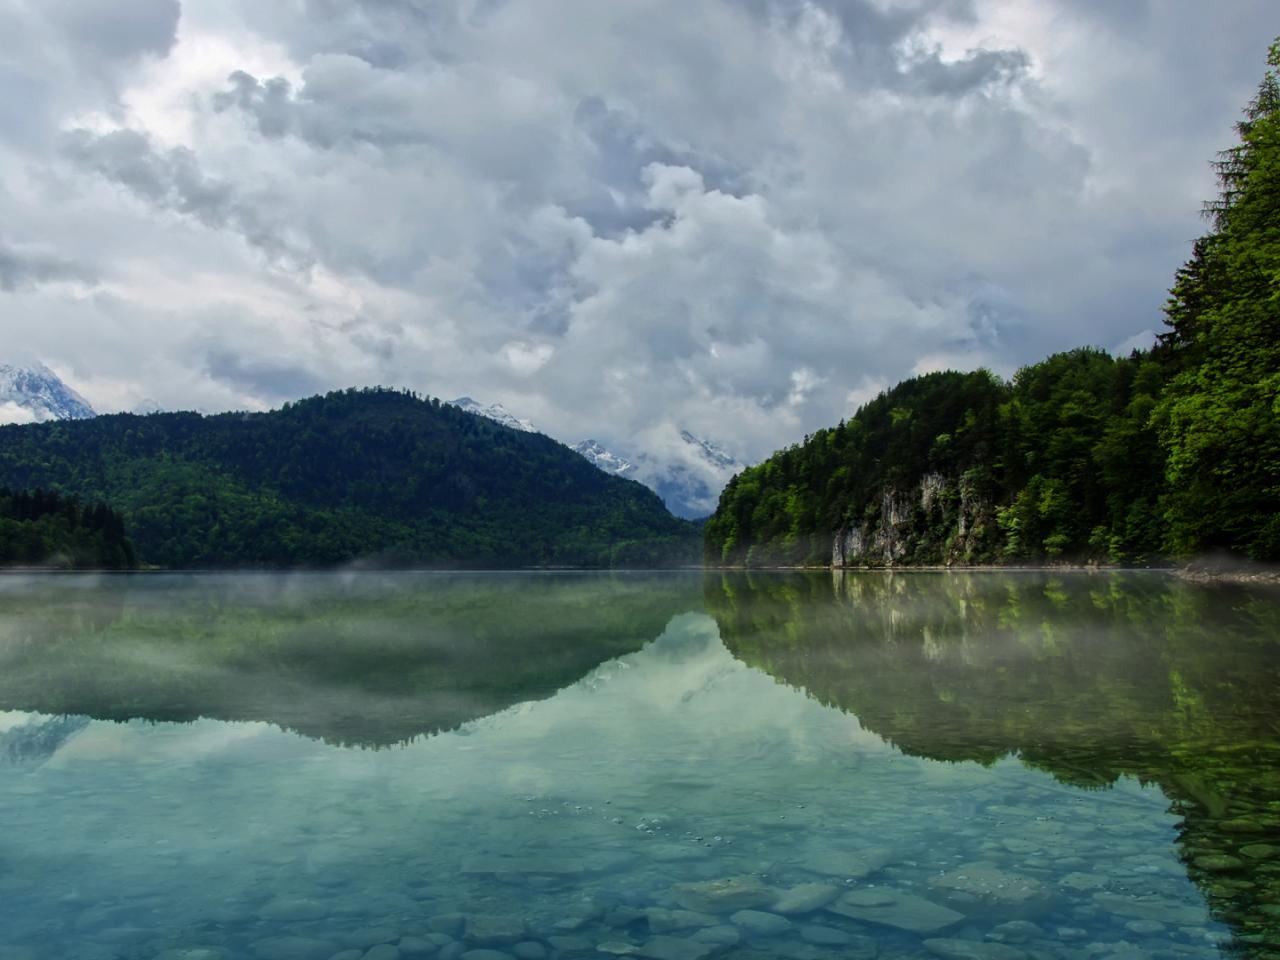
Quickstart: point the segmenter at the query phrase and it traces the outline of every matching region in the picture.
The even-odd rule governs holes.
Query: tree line
[[[82,505],[77,498],[64,496],[49,490],[15,491],[0,486],[0,566],[53,567],[67,569],[129,569],[138,565],[132,544],[126,536],[123,516],[101,503]]]

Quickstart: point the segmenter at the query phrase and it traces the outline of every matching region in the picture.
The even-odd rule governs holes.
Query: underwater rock
[[[977,863],[963,864],[944,874],[930,878],[927,883],[935,889],[968,895],[1002,909],[1021,908],[1039,902],[1048,902],[1043,885],[1037,879]]]
[[[965,919],[963,914],[915,895],[888,888],[869,888],[850,892],[825,908],[829,912],[852,919],[921,934],[934,933],[948,928]]]
[[[651,933],[664,933],[680,930],[712,926],[720,922],[717,917],[710,914],[686,910],[677,910],[655,907],[651,907],[639,912],[640,916],[647,919]]]
[[[844,931],[822,925],[810,924],[801,927],[799,932],[801,937],[805,942],[821,946],[843,946],[852,942],[852,936]]]
[[[986,936],[986,939],[998,942],[1017,944],[1044,937],[1046,932],[1036,924],[1023,920],[1015,920],[996,925]]]
[[[690,937],[697,941],[724,946],[734,946],[740,942],[741,937],[737,929],[731,925],[720,924],[715,926],[703,928],[693,933]]]
[[[1101,909],[1115,916],[1136,919],[1154,920],[1177,925],[1203,923],[1206,915],[1205,908],[1161,899],[1142,899],[1106,893],[1094,893],[1093,902]]]
[[[622,941],[606,941],[596,945],[597,952],[616,956],[628,956],[635,955],[639,953],[640,948],[634,944]]]
[[[787,915],[797,915],[809,913],[818,910],[838,897],[841,892],[840,888],[830,884],[818,883],[805,883],[793,887],[780,893],[770,906],[772,912]]]
[[[793,927],[790,921],[776,914],[755,910],[739,910],[731,915],[730,920],[739,928],[751,934],[762,936],[776,936],[789,930]]]
[[[806,859],[804,867],[811,872],[825,875],[857,880],[864,879],[893,861],[894,855],[890,848],[876,847],[857,851],[825,850]]]
[[[390,928],[363,928],[341,935],[340,940],[345,947],[366,950],[374,946],[391,943],[399,939],[399,932]]]
[[[677,885],[673,889],[674,897],[680,905],[691,911],[709,913],[727,913],[762,906],[772,902],[778,893],[752,876],[739,876]]]
[[[467,918],[466,927],[466,935],[468,939],[484,946],[498,946],[512,944],[525,938],[527,930],[524,920],[505,915],[475,915]]]

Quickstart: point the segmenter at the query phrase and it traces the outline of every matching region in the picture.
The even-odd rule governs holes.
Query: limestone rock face
[[[971,477],[949,478],[933,472],[924,475],[914,487],[905,490],[887,486],[881,491],[878,505],[873,505],[864,519],[852,521],[833,535],[831,560],[833,568],[862,566],[881,567],[926,563],[947,564],[975,562],[985,559],[981,552],[986,540],[994,529],[995,511],[989,499],[981,494]]]

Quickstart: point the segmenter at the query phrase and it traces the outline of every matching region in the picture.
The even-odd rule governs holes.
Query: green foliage
[[[126,569],[137,566],[133,546],[125,536],[124,522],[121,516],[100,503],[85,507],[75,498],[40,489],[30,492],[16,492],[0,487],[0,566],[53,567],[63,569]]]
[[[293,403],[270,413],[114,415],[91,419],[0,428],[0,483],[49,489],[106,502],[123,513],[143,562],[169,567],[332,565],[361,560],[390,565],[512,566],[548,564],[652,566],[696,561],[697,528],[670,515],[655,494],[637,483],[604,474],[581,457],[546,436],[516,431],[442,403],[383,388],[338,392]]]
[[[1175,549],[1187,553],[1213,548],[1239,548],[1259,560],[1280,560],[1280,76],[1280,41],[1271,46],[1268,70],[1238,129],[1241,143],[1222,154],[1218,167],[1221,196],[1206,208],[1213,218],[1214,232],[1196,243],[1191,261],[1179,272],[1167,309],[1171,332],[1165,336],[1179,368],[1155,414],[1168,454],[1170,538]]]

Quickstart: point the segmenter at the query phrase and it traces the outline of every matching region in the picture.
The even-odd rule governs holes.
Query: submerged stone
[[[699,882],[680,884],[672,889],[678,903],[692,912],[727,913],[769,904],[776,898],[777,892],[752,876],[739,876]]]
[[[841,892],[839,888],[831,884],[819,883],[804,883],[783,891],[770,906],[770,910],[778,914],[791,915],[800,915],[818,910],[838,897]]]
[[[1059,885],[1075,891],[1089,891],[1101,889],[1109,883],[1108,878],[1097,874],[1082,872],[1071,872],[1062,877],[1059,881]]]
[[[1045,899],[1045,891],[1040,881],[1030,877],[981,864],[965,864],[941,875],[930,878],[928,884],[936,889],[962,893],[1004,908],[1017,908]]]
[[[399,936],[398,931],[388,928],[365,928],[346,933],[340,937],[341,942],[347,947],[365,950],[376,945],[390,943],[397,940]]]
[[[739,928],[753,934],[763,936],[775,936],[790,930],[792,926],[790,921],[776,914],[755,910],[740,910],[731,915],[730,920]]]
[[[1016,920],[999,924],[990,930],[985,938],[993,941],[1007,943],[1022,943],[1045,936],[1044,930],[1036,924],[1025,920]]]
[[[427,925],[431,931],[448,935],[454,937],[461,936],[465,929],[467,921],[465,916],[460,913],[449,913],[432,916],[428,918]]]
[[[400,960],[401,954],[399,948],[393,945],[385,943],[371,947],[368,951],[364,953],[362,960]]]
[[[635,955],[640,952],[640,948],[636,945],[625,941],[606,941],[596,945],[596,950],[601,953],[618,956],[626,956]]]
[[[909,893],[885,888],[873,888],[851,892],[825,908],[829,912],[852,919],[921,934],[943,931],[965,919],[963,914]]]
[[[707,943],[716,944],[723,946],[733,946],[739,943],[741,939],[741,935],[735,927],[725,924],[721,924],[714,926],[706,927],[695,932],[691,935],[692,939]]]
[[[639,912],[641,918],[647,919],[651,933],[660,933],[711,926],[720,922],[717,917],[711,914],[687,910],[676,910],[664,908],[652,907]]]
[[[893,851],[887,848],[877,847],[854,851],[827,850],[807,858],[804,864],[805,869],[819,874],[857,880],[864,879],[890,863],[894,858]]]
[[[514,943],[524,938],[526,934],[526,925],[523,919],[502,915],[475,915],[467,918],[466,927],[466,935],[468,939],[485,946],[498,946]]]
[[[851,943],[853,938],[850,934],[835,928],[814,924],[810,924],[801,927],[799,932],[802,939],[809,943],[821,946],[841,946]]]
[[[1176,925],[1202,923],[1205,918],[1206,911],[1201,907],[1159,899],[1141,899],[1106,893],[1095,893],[1092,901],[1101,909],[1116,916],[1137,919],[1155,920]]]

